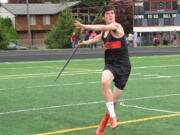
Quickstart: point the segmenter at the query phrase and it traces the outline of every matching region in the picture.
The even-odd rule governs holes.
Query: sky
[[[9,1],[7,0],[0,0],[1,3],[7,3]]]

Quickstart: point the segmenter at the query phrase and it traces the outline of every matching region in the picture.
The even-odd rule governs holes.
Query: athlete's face
[[[104,15],[104,19],[106,22],[106,24],[109,24],[115,22],[115,14],[114,10],[109,10],[111,11],[106,11]]]

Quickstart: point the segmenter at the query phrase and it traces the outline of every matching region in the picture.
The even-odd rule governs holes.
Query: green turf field
[[[54,81],[59,71],[66,61],[65,60],[59,61],[20,62],[0,63],[0,135],[55,135],[95,135],[95,133],[97,126],[104,115],[105,109],[101,87],[101,74],[103,69],[104,63],[103,59],[82,59],[78,60],[72,60],[57,82]],[[113,131],[108,126],[104,134],[105,135],[180,135],[180,55],[163,55],[160,56],[131,57],[132,71],[125,90],[122,95],[116,113],[119,120],[119,127]]]

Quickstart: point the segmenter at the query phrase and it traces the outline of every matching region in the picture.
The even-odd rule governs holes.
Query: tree
[[[4,19],[2,18],[0,18],[0,49],[6,49],[9,42],[9,37],[7,32],[7,28],[5,27],[7,27],[4,22]]]
[[[59,3],[61,1],[59,0],[45,0],[46,2]]]
[[[45,37],[45,44],[48,46],[46,47],[52,49],[59,48],[71,48],[71,41],[70,39],[73,32],[75,28],[74,25],[74,19],[72,15],[72,11],[68,8],[65,10],[59,15],[57,23],[57,26],[54,26],[51,30]]]
[[[130,1],[126,0],[122,0],[118,1],[112,0],[111,3],[115,8],[116,10],[116,21],[120,23],[123,27],[125,31],[126,34],[130,33],[131,31],[132,33],[133,27],[133,18],[132,9],[132,5]]]
[[[90,5],[91,6],[99,8],[97,7],[99,6],[104,6],[102,5],[107,4],[111,1],[109,0],[81,0],[81,1]],[[62,0],[46,0],[44,1],[49,1],[53,3],[58,3]],[[79,1],[77,0],[66,0],[66,2]]]
[[[26,0],[8,0],[8,3],[26,3]],[[44,0],[29,0],[29,3],[44,3],[46,1]]]
[[[16,31],[12,25],[11,19],[9,18],[0,18],[0,49],[6,49],[8,44],[10,41],[13,42],[17,44],[18,36],[17,32]]]
[[[99,9],[99,6],[103,6],[108,4],[110,1],[111,0],[81,0],[81,1],[90,5],[98,9]]]
[[[12,22],[10,18],[4,18],[3,17],[2,22],[4,25],[6,29],[8,36],[12,42],[13,41],[14,41],[18,39],[18,35],[16,31],[12,25]]]

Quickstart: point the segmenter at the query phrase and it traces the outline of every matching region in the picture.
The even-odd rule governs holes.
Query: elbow
[[[110,30],[109,27],[105,26],[103,26],[102,29],[104,31],[109,31]]]

